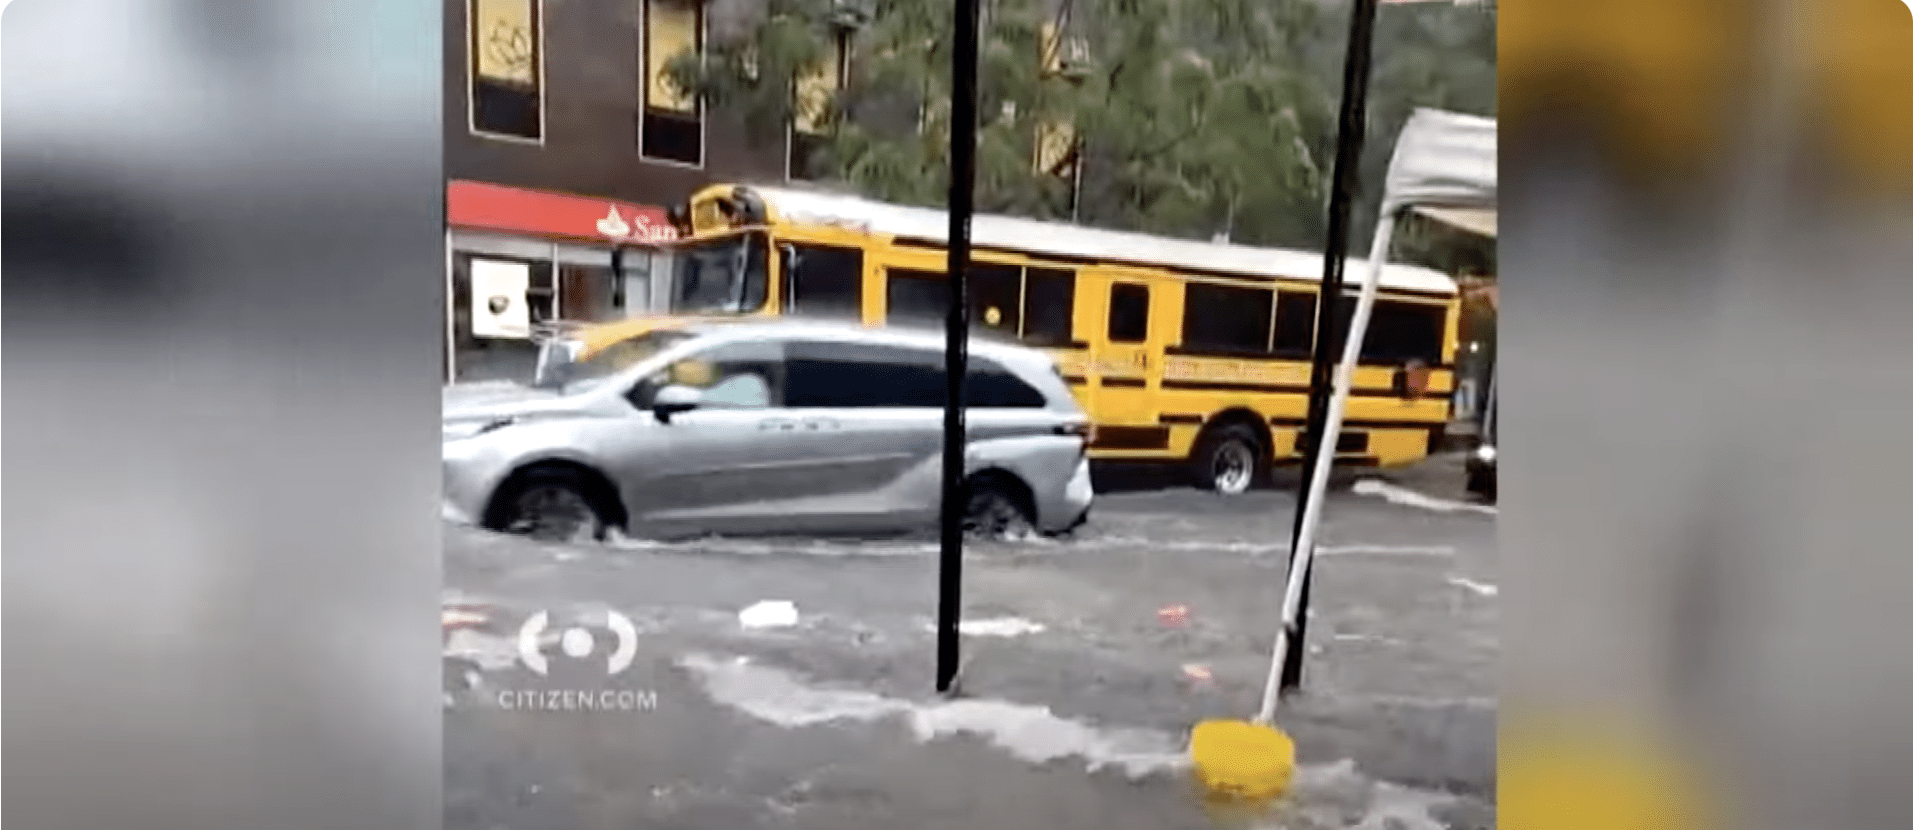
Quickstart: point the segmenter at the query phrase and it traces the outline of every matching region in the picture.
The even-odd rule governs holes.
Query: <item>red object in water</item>
[[[1159,621],[1167,625],[1181,625],[1187,622],[1190,610],[1184,605],[1169,605],[1159,609],[1157,615]]]

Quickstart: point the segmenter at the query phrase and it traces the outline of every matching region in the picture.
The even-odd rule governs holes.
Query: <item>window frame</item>
[[[780,255],[776,248],[778,242],[768,229],[760,226],[754,226],[722,232],[700,239],[688,240],[674,250],[669,273],[665,280],[665,307],[668,314],[693,316],[713,313],[744,316],[763,312],[773,301],[782,299],[781,290],[775,291],[773,269]],[[703,245],[728,240],[741,240],[747,246],[758,243],[755,247],[763,258],[763,296],[749,311],[723,312],[688,310],[681,308],[684,297],[680,269],[684,262],[687,251]],[[747,247],[746,262],[748,267],[750,260],[749,247]]]
[[[807,132],[798,128],[797,108],[799,104],[799,93],[794,79],[792,115],[785,124],[784,177],[787,182],[815,181],[815,178],[798,176],[796,153],[800,137],[814,140],[828,137],[835,128],[835,124],[820,132]],[[849,82],[852,52],[852,39],[856,32],[856,28],[829,22],[830,36],[837,50],[837,59],[832,75],[833,84],[831,91],[833,96],[841,94]]]
[[[648,126],[653,115],[651,100],[652,69],[650,65],[652,6],[662,0],[642,0],[638,40],[639,97],[637,119],[637,147],[640,160],[647,163],[702,171],[708,164],[708,106],[702,96],[693,96],[691,116],[698,123],[697,162],[689,162],[653,154],[647,144]],[[694,52],[702,58],[708,46],[709,28],[709,0],[682,0],[695,8]],[[658,108],[661,117],[686,117],[685,113]]]
[[[1030,346],[1042,348],[1074,348],[1082,345],[1075,332],[1077,295],[1082,276],[1078,269],[1042,264],[1024,265],[1019,300],[1020,304],[1018,340]],[[1033,340],[1030,333],[1032,271],[1041,271],[1048,275],[1059,275],[1068,281],[1068,298],[1065,308],[1064,330],[1061,337],[1054,340],[1047,338]]]
[[[1143,282],[1120,280],[1110,282],[1108,307],[1106,313],[1105,339],[1112,344],[1127,345],[1142,345],[1149,343],[1152,325],[1149,318],[1152,310],[1153,294],[1148,284]],[[1117,337],[1117,306],[1120,289],[1135,289],[1142,292],[1143,309],[1142,316],[1142,330],[1140,336],[1133,339]]]
[[[1263,357],[1271,355],[1275,332],[1275,314],[1279,291],[1276,286],[1186,279],[1182,281],[1184,295],[1183,311],[1178,348],[1186,351],[1213,354],[1224,354]],[[1251,292],[1267,294],[1267,301],[1257,303],[1262,306],[1262,331],[1252,346],[1248,341],[1224,345],[1213,342],[1192,342],[1192,334],[1196,329],[1192,324],[1192,314],[1197,311],[1192,300],[1202,290],[1222,292]],[[1225,307],[1234,307],[1235,303],[1224,302]],[[1202,316],[1216,316],[1205,312]]]
[[[538,132],[535,138],[483,129],[478,124],[478,89],[481,78],[479,71],[480,36],[478,14],[479,0],[465,0],[465,109],[468,135],[486,140],[540,147],[544,146],[549,132],[547,102],[545,0],[526,0],[531,7],[532,41]]]
[[[1376,367],[1394,367],[1406,365],[1414,360],[1431,367],[1444,365],[1448,341],[1448,307],[1441,303],[1423,302],[1411,298],[1376,296],[1364,338],[1363,346],[1358,355],[1358,365]],[[1369,348],[1374,341],[1371,336],[1377,329],[1377,313],[1385,303],[1432,313],[1436,321],[1434,349],[1429,357],[1382,357],[1371,354]],[[1339,359],[1344,348],[1359,295],[1355,289],[1349,289],[1339,300],[1336,311],[1340,337],[1331,345]]]
[[[866,292],[865,275],[869,258],[869,250],[863,246],[826,243],[795,239],[773,239],[773,249],[778,258],[780,280],[780,306],[783,313],[802,315],[810,314],[803,306],[798,292],[800,287],[794,263],[784,257],[785,246],[790,246],[799,255],[798,262],[802,261],[806,248],[856,256],[857,264],[850,318],[861,323]]]
[[[900,344],[808,339],[794,339],[783,343],[785,370],[778,389],[785,407],[792,409],[901,409],[942,411],[947,386],[942,354],[935,349]],[[798,404],[794,402],[794,385],[790,380],[792,365],[801,360],[837,363],[862,363],[868,366],[923,369],[936,378],[926,402],[902,402],[868,398],[821,404]],[[972,397],[985,386],[976,380],[982,376],[995,375],[1005,379],[1027,396],[1028,403],[985,404],[966,402],[965,410],[980,409],[1022,411],[1048,409],[1050,400],[1043,390],[1003,364],[990,358],[970,355],[966,369],[966,397]],[[865,362],[807,356],[807,350],[819,347],[824,350],[839,349],[868,353],[874,358]],[[881,389],[887,385],[872,384]]]
[[[940,408],[942,403],[935,405],[886,402],[869,403],[854,397],[848,401],[817,404],[801,404],[796,401],[796,384],[790,380],[794,365],[801,361],[825,363],[862,363],[869,365],[914,366],[921,363],[921,367],[940,373],[942,356],[936,350],[885,343],[878,344],[826,339],[792,339],[784,343],[785,379],[783,390],[785,408],[793,409],[917,409]],[[869,353],[873,359],[861,361],[828,358],[829,351],[840,350]],[[814,357],[809,350],[816,350],[828,356]],[[942,389],[944,384],[938,383],[935,388]]]
[[[788,395],[788,361],[790,352],[786,343],[773,341],[728,340],[684,353],[665,367],[665,371],[686,360],[699,359],[715,351],[734,348],[760,347],[768,350],[772,356],[770,360],[774,367],[771,377],[765,379],[769,387],[768,402],[764,407],[720,406],[710,407],[714,409],[757,411],[786,408]],[[621,395],[626,401],[639,411],[648,411],[657,392],[670,384],[653,384],[654,375],[638,377]],[[670,344],[655,354],[661,354],[680,344]],[[644,399],[640,400],[640,392],[646,392]]]
[[[1317,292],[1278,286],[1272,312],[1271,354],[1278,357],[1307,360],[1313,355],[1320,298]],[[1302,344],[1298,346],[1282,342],[1284,328],[1282,313],[1284,300],[1291,298],[1306,303],[1307,315],[1306,319],[1307,325],[1302,337]]]

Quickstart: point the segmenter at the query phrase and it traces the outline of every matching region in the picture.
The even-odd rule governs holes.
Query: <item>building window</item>
[[[851,29],[833,26],[827,42],[823,59],[796,80],[787,154],[787,178],[800,179],[819,179],[818,155],[827,141],[831,129],[832,109],[836,97],[848,83]]]
[[[696,166],[703,165],[704,145],[704,115],[702,101],[673,83],[667,71],[673,60],[687,54],[700,54],[703,45],[704,11],[700,0],[646,0],[643,27],[644,85],[639,139],[641,156],[651,159]]]
[[[1270,345],[1273,292],[1267,289],[1189,282],[1186,287],[1182,337],[1182,347],[1193,350],[1241,353],[1264,353]]]
[[[543,72],[541,0],[470,0],[468,5],[469,101],[469,129],[476,134],[529,141],[543,141]]]
[[[1050,178],[1058,185],[1064,199],[1063,210],[1075,218],[1080,185],[1080,141],[1073,124],[1066,120],[1041,118],[1036,122],[1033,140],[1033,163],[1036,174]],[[1065,14],[1054,21],[1045,23],[1040,30],[1040,58],[1043,77],[1073,83],[1079,79],[1081,42],[1065,36],[1069,21]]]
[[[1108,333],[1109,340],[1116,343],[1140,343],[1148,340],[1149,328],[1149,290],[1147,286],[1129,283],[1115,283],[1111,288]]]

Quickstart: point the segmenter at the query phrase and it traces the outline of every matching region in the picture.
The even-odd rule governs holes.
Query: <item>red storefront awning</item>
[[[611,200],[505,186],[466,180],[449,180],[446,195],[447,222],[450,227],[593,241],[665,242],[677,238],[662,208]]]

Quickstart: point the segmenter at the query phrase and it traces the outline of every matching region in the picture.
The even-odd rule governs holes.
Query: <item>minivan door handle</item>
[[[767,418],[759,422],[759,431],[788,431],[795,430],[798,426],[798,422],[792,419],[784,418]]]
[[[803,421],[803,426],[806,430],[817,431],[833,431],[838,429],[840,425],[837,420],[828,418],[808,418]]]

